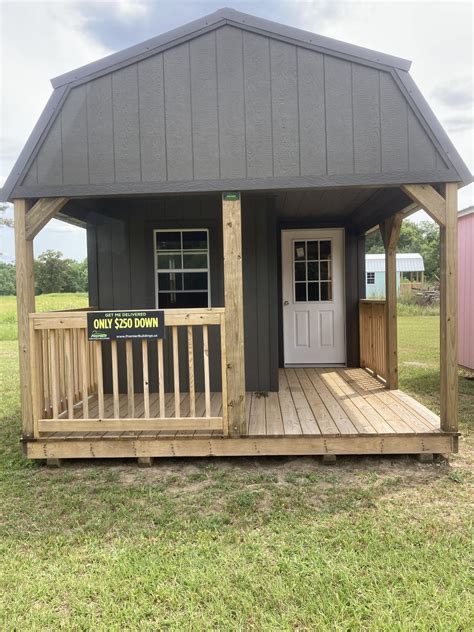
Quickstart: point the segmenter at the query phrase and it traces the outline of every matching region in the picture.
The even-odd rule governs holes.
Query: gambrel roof
[[[359,185],[370,186],[423,182],[472,182],[471,174],[410,77],[408,61],[227,9],[222,10],[51,80],[54,91],[3,188],[1,198],[104,195],[225,190],[286,189]]]

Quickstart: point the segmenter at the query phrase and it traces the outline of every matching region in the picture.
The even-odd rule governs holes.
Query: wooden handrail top
[[[209,325],[220,325],[225,312],[225,308],[219,307],[217,308],[206,308],[176,309],[164,310],[165,314],[165,326]],[[29,314],[30,321],[32,322],[34,329],[54,329],[85,328],[87,324],[87,311],[78,311],[34,313]],[[100,313],[107,313],[113,311],[127,311],[129,310],[114,310],[100,310]],[[130,309],[129,311],[142,311],[139,309]]]
[[[385,305],[386,302],[385,299],[362,299],[358,302],[361,304],[372,304],[370,305],[378,304]]]

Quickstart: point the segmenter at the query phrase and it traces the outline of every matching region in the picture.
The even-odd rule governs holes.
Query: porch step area
[[[399,390],[388,391],[380,382],[362,369],[330,368],[280,369],[278,393],[247,393],[246,404],[246,424],[248,437],[353,437],[359,435],[371,436],[418,435],[440,433],[440,422],[437,416],[411,397]],[[223,433],[215,430],[125,432],[93,432],[45,433],[42,438],[49,439],[105,439],[129,438],[152,439],[187,438],[221,438]],[[211,397],[211,416],[222,415],[222,393],[213,393]],[[196,401],[196,417],[205,416],[204,394],[198,394]],[[158,417],[158,394],[150,394],[150,412],[152,417]],[[174,416],[174,394],[166,394],[166,416]],[[105,418],[113,418],[112,395],[105,395]],[[136,417],[144,417],[143,398],[136,394]],[[181,395],[181,415],[186,415],[189,408],[189,395]],[[120,405],[120,411],[126,419],[127,411],[127,395],[122,395]],[[96,396],[89,400],[89,409],[93,414],[97,405]],[[80,419],[82,412],[80,403],[76,408],[75,418]]]

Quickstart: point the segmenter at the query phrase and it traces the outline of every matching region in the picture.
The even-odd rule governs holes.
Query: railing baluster
[[[193,335],[193,327],[188,325],[187,330],[188,354],[189,378],[189,386],[190,408],[190,416],[195,418],[196,414],[196,405],[195,388],[194,365]]]
[[[95,352],[97,371],[97,384],[98,406],[99,419],[104,419],[104,394],[103,377],[102,354],[102,346],[101,342],[95,342]]]
[[[87,358],[88,346],[87,331],[84,329],[80,331],[81,352],[82,386],[82,394],[83,414],[83,418],[85,419],[89,418],[89,403],[88,399],[89,395],[88,388],[89,379],[88,374],[88,365]]]
[[[112,339],[111,344],[112,366],[112,377],[113,399],[113,408],[114,418],[120,418],[120,399],[119,392],[118,369],[117,346],[117,341]]]
[[[157,345],[158,367],[158,377],[159,399],[159,414],[160,418],[165,418],[166,414],[165,407],[165,400],[164,377],[164,371],[163,348],[163,340],[158,338]]]
[[[44,329],[42,332],[43,366],[43,377],[44,401],[45,413],[47,417],[51,417],[51,405],[50,382],[50,374],[49,345],[48,341],[49,331]]]
[[[148,356],[148,343],[145,338],[142,342],[142,354],[143,376],[143,386],[144,408],[144,414],[145,418],[150,418],[150,411],[149,388],[149,379]]]
[[[181,416],[180,405],[180,392],[179,369],[179,356],[178,335],[178,331],[177,326],[172,326],[173,352],[173,359],[174,381],[174,390],[175,412],[175,417],[178,418]]]
[[[211,417],[210,394],[210,385],[209,362],[209,355],[208,332],[208,326],[203,324],[203,352],[204,372],[205,394],[206,417]]]
[[[134,418],[135,414],[135,405],[134,382],[133,354],[133,345],[132,340],[126,340],[126,358],[127,380],[127,390],[128,410],[128,414],[129,418]]]
[[[223,314],[221,318],[220,329],[221,359],[221,382],[222,406],[223,428],[223,433],[225,436],[229,434],[227,402],[227,378],[226,355],[226,343],[225,320],[225,315]]]
[[[66,375],[67,407],[69,420],[74,418],[74,375],[73,358],[72,349],[71,330],[67,329],[65,332],[65,343],[66,347],[65,351]]]
[[[58,373],[57,350],[57,330],[50,330],[50,355],[51,369],[52,403],[52,414],[54,419],[58,418],[59,413],[58,390],[58,378],[57,371]]]

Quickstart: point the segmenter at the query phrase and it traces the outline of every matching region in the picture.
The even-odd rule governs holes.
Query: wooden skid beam
[[[107,432],[112,431],[125,432],[158,431],[165,430],[169,431],[188,430],[223,430],[223,425],[222,418],[218,417],[188,417],[184,418],[144,419],[143,418],[131,419],[77,419],[73,420],[65,419],[39,419],[39,432]]]
[[[402,190],[418,204],[441,226],[445,225],[446,219],[445,200],[431,185],[425,184],[408,184],[402,186]]]
[[[225,302],[225,319],[227,370],[227,405],[229,434],[234,437],[245,433],[245,386],[244,341],[243,294],[241,220],[241,201],[239,193],[234,194],[231,200],[229,194],[224,193],[222,197],[224,272]]]
[[[418,454],[423,453],[446,454],[457,450],[456,436],[439,434],[420,435],[328,437],[264,438],[220,438],[203,439],[189,438],[153,440],[139,439],[121,439],[47,440],[30,441],[25,443],[26,457],[34,459],[59,458],[91,458],[186,457],[233,456],[322,455],[326,454],[347,455]]]
[[[65,197],[58,198],[40,198],[27,214],[26,219],[26,240],[33,240],[34,238],[47,223],[66,205],[69,200]]]

